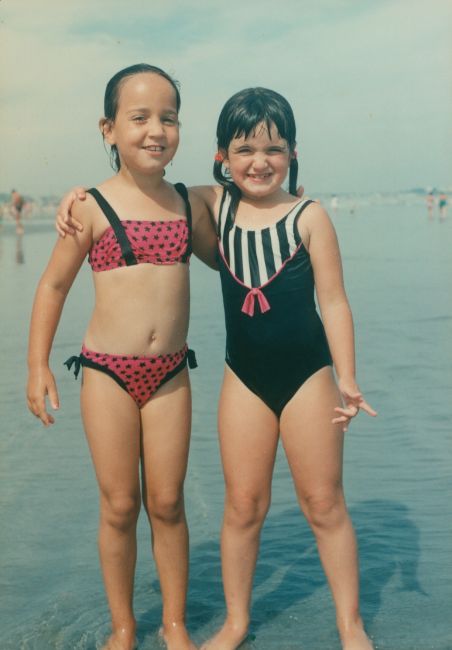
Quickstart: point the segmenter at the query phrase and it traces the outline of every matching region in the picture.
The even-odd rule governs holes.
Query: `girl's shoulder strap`
[[[230,214],[231,196],[226,187],[223,187],[222,197],[221,198],[218,215],[217,230],[217,235],[221,240],[222,238],[226,227],[230,227],[229,223],[230,219]]]
[[[101,193],[95,188],[89,188],[86,193],[91,194],[98,204],[111,226],[114,232],[121,249],[122,255],[127,266],[136,265],[137,261],[130,244],[123,226],[117,214]]]
[[[301,215],[307,206],[315,202],[311,199],[306,199],[302,201],[295,206],[294,207],[293,226],[294,232],[298,233],[298,222]]]

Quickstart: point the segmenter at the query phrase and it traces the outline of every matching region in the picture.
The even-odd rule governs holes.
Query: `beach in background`
[[[362,612],[378,650],[452,650],[450,607],[452,600],[452,439],[450,409],[452,393],[452,213],[444,221],[428,219],[424,196],[414,193],[385,195],[339,195],[331,213],[341,244],[346,284],[355,319],[359,384],[379,414],[375,421],[362,415],[353,422],[345,442],[345,491],[359,540],[362,586]],[[109,632],[109,618],[99,570],[96,543],[98,507],[97,489],[79,414],[79,382],[62,364],[70,356],[78,353],[93,302],[89,265],[85,264],[69,296],[53,348],[52,367],[58,382],[61,404],[54,426],[45,430],[26,408],[25,399],[27,333],[33,293],[55,240],[52,202],[36,202],[23,236],[17,236],[13,222],[5,217],[0,234],[0,401],[1,435],[0,478],[0,593],[1,602],[0,643],[1,650],[95,650]],[[194,259],[191,270],[192,309],[189,343],[196,350],[199,367],[191,373],[193,392],[193,432],[186,488],[186,505],[191,537],[191,563],[188,622],[196,642],[201,642],[220,625],[224,613],[219,556],[219,536],[224,494],[216,430],[216,408],[223,368],[224,330],[219,277]],[[311,532],[299,512],[284,455],[280,449],[275,470],[272,505],[263,533],[254,589],[251,633],[245,650],[334,650],[339,647],[330,593],[322,571]],[[161,609],[155,566],[151,559],[148,525],[142,512],[139,528],[139,552],[135,588],[139,650],[160,648],[157,636]],[[332,195],[321,197],[329,209]]]

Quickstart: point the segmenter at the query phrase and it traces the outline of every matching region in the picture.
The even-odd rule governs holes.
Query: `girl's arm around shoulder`
[[[54,417],[46,411],[46,395],[48,395],[53,408],[57,409],[59,405],[58,395],[54,378],[49,367],[49,358],[52,344],[67,294],[92,243],[93,205],[88,201],[82,206],[78,201],[74,206],[73,211],[84,226],[83,231],[64,239],[59,238],[54,248],[47,266],[39,282],[36,292],[32,311],[29,340],[28,359],[29,371],[27,389],[27,400],[29,409],[47,426],[54,423]]]
[[[189,188],[189,198],[192,209],[193,223],[193,250],[195,255],[212,269],[218,270],[217,257],[217,243],[216,230],[214,216],[214,211],[216,196],[215,188],[211,186],[199,186],[194,188]]]

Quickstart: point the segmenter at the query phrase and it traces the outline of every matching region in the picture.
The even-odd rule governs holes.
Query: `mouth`
[[[164,151],[165,147],[158,145],[149,145],[142,148],[145,150],[152,153],[161,153]]]
[[[251,173],[247,174],[247,177],[251,180],[257,182],[262,182],[267,180],[272,176],[272,172],[268,172],[259,174],[253,173],[255,174]]]

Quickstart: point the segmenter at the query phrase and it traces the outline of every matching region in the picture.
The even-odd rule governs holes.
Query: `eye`
[[[168,115],[170,116],[164,116],[162,119],[163,124],[174,125],[178,124],[178,118],[175,116]]]
[[[136,122],[137,123],[144,123],[145,121],[145,117],[142,115],[137,115],[132,117],[132,121]]]
[[[277,154],[286,153],[286,148],[284,147],[278,147],[277,146],[269,148],[268,152],[271,154]]]
[[[249,147],[245,147],[245,146],[237,149],[236,152],[238,154],[250,154],[251,152],[251,148]]]

